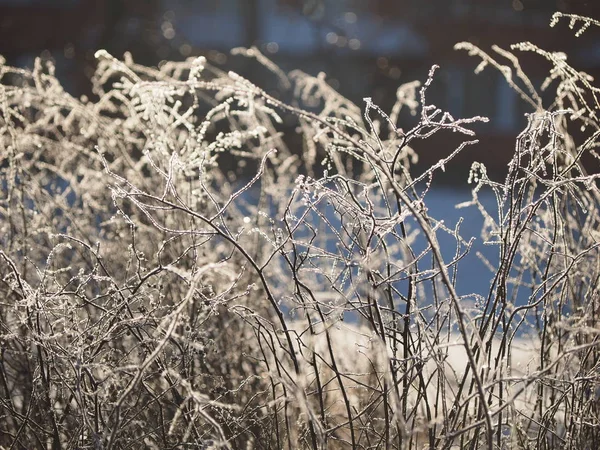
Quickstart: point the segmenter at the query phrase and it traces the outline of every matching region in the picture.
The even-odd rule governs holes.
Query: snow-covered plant
[[[75,98],[63,90],[50,63],[37,60],[33,71],[11,67],[0,60],[0,448],[316,448],[595,448],[598,444],[598,306],[600,199],[595,174],[581,162],[594,153],[599,132],[598,91],[590,77],[568,65],[565,55],[546,52],[527,42],[509,50],[493,47],[502,63],[473,44],[456,45],[483,60],[477,70],[493,65],[532,108],[526,128],[519,134],[505,181],[490,180],[484,164],[472,164],[473,200],[466,206],[477,207],[485,218],[481,238],[498,249],[496,259],[481,259],[491,270],[489,295],[458,295],[456,281],[470,276],[460,265],[477,236],[461,236],[460,222],[452,229],[426,205],[433,180],[466,146],[478,143],[471,127],[485,117],[457,118],[429,103],[426,95],[438,69],[434,65],[422,85],[415,81],[398,87],[396,103],[388,114],[367,98],[357,106],[330,87],[325,76],[282,71],[255,48],[232,51],[257,61],[293,101],[287,104],[247,78],[212,65],[201,57],[150,68],[98,51],[92,98]],[[464,136],[464,142],[423,173],[415,171],[417,141],[448,130]],[[516,51],[533,52],[551,62],[551,70],[542,87],[535,87],[520,66]],[[478,197],[484,189],[495,193],[498,208],[487,211]],[[403,108],[413,113],[415,123],[399,123]],[[454,252],[443,251],[441,238],[454,240]],[[591,19],[571,17],[571,24],[598,25]],[[544,104],[540,90],[553,92],[553,104]]]

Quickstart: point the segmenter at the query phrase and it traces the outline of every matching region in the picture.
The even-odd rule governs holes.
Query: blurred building
[[[58,73],[69,90],[75,93],[85,93],[95,50],[103,47],[118,57],[128,49],[140,63],[157,65],[160,61],[204,54],[218,64],[243,64],[228,55],[232,47],[256,45],[285,69],[299,68],[310,73],[327,72],[329,83],[359,104],[366,95],[386,109],[391,107],[396,87],[401,83],[424,78],[433,63],[442,66],[430,91],[431,101],[457,116],[486,115],[493,121],[480,129],[481,145],[475,158],[489,160],[489,164],[503,166],[523,121],[526,108],[492,69],[476,76],[472,73],[477,61],[460,52],[453,51],[454,43],[467,40],[489,50],[493,43],[507,49],[511,43],[530,40],[544,49],[567,52],[574,66],[598,76],[600,67],[600,30],[591,29],[578,39],[574,38],[565,23],[554,29],[549,28],[550,16],[557,10],[600,18],[600,1],[593,0],[224,0],[0,0],[0,52],[12,65],[31,66],[35,55],[56,59]],[[525,68],[536,82],[541,82],[548,69],[539,59],[525,58]],[[429,153],[423,151],[425,164],[440,157],[437,144],[432,140]]]

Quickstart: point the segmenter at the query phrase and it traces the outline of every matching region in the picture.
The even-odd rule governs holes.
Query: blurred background
[[[166,60],[179,60],[202,54],[215,64],[222,65],[256,79],[257,66],[241,57],[232,57],[229,52],[234,47],[255,45],[285,70],[300,69],[314,75],[323,71],[332,86],[360,105],[367,95],[389,112],[397,85],[416,79],[424,80],[431,65],[435,63],[441,66],[429,95],[429,100],[458,117],[481,115],[489,116],[492,122],[477,129],[482,145],[468,148],[457,162],[456,177],[463,180],[472,159],[484,159],[490,171],[501,175],[513,147],[514,138],[522,127],[527,108],[507,86],[497,72],[488,69],[478,76],[472,73],[478,61],[452,49],[454,43],[467,40],[488,50],[494,43],[506,48],[513,43],[530,40],[544,49],[566,51],[575,67],[595,75],[600,70],[600,33],[592,29],[576,40],[567,29],[566,21],[553,30],[548,25],[553,11],[569,12],[600,18],[600,0],[563,0],[0,0],[0,52],[12,66],[32,67],[35,56],[55,60],[59,77],[68,91],[76,95],[89,94],[89,79],[94,69],[94,52],[101,47],[118,57],[129,50],[137,62],[155,66]],[[447,136],[440,135],[438,139],[428,140],[420,151],[423,166],[434,162],[449,152]],[[530,58],[532,63],[526,65],[527,73],[540,84],[549,69],[540,58]]]
[[[484,115],[490,117],[491,123],[477,127],[480,146],[467,148],[451,172],[463,182],[473,159],[484,160],[491,172],[501,176],[514,145],[514,139],[524,124],[523,114],[528,110],[494,70],[489,69],[478,75],[472,74],[478,60],[452,49],[456,41],[470,41],[488,51],[493,43],[506,48],[512,43],[530,41],[547,50],[566,52],[574,66],[593,75],[600,75],[600,30],[591,29],[579,38],[574,38],[565,21],[554,29],[549,28],[550,17],[555,10],[600,18],[600,0],[0,0],[0,52],[11,65],[32,68],[35,56],[55,60],[58,75],[67,90],[75,95],[89,94],[89,79],[94,69],[94,52],[102,47],[119,58],[129,50],[137,62],[155,66],[166,60],[179,60],[202,54],[214,63],[239,72],[255,80],[261,75],[255,63],[229,53],[234,47],[255,45],[285,70],[300,69],[313,75],[325,71],[329,84],[360,105],[367,95],[389,112],[399,84],[417,79],[424,81],[432,64],[441,65],[429,94],[429,101],[458,117]],[[452,137],[442,135],[422,143],[421,164],[428,165],[449,153]],[[548,72],[540,57],[524,59],[527,72],[538,85]],[[277,86],[263,86],[268,90],[274,90]]]
[[[554,30],[548,26],[554,11],[574,13],[600,19],[600,0],[130,0],[0,0],[0,52],[11,65],[32,68],[35,56],[53,60],[65,88],[74,95],[90,94],[89,79],[94,70],[94,52],[102,47],[119,58],[129,50],[138,63],[156,66],[167,60],[182,60],[192,56],[205,55],[212,63],[238,72],[255,81],[273,95],[277,95],[276,79],[267,75],[254,61],[230,54],[231,48],[254,45],[285,70],[300,69],[312,75],[325,72],[331,85],[360,106],[368,95],[387,112],[392,107],[398,85],[418,79],[424,81],[432,64],[440,65],[427,99],[457,117],[480,115],[491,117],[490,123],[477,127],[478,146],[470,146],[439,175],[427,198],[430,214],[445,221],[451,229],[463,215],[462,235],[479,237],[482,221],[475,208],[456,210],[453,205],[470,199],[471,193],[466,182],[472,160],[485,162],[492,178],[502,178],[528,109],[510,89],[496,71],[487,68],[480,76],[472,73],[479,61],[453,49],[455,42],[469,41],[488,51],[493,43],[507,49],[513,42],[530,41],[547,50],[567,52],[571,65],[596,77],[600,76],[600,29],[589,29],[581,38],[575,38],[564,20]],[[417,146],[421,168],[429,166],[450,153],[458,144],[456,133],[439,133]],[[476,257],[471,254],[462,262],[472,276],[460,290],[487,293],[491,274]],[[524,55],[522,62],[527,73],[539,87],[549,68],[540,57]],[[478,239],[473,248],[493,261],[495,249],[484,245]],[[493,212],[496,199],[490,193],[480,193],[480,198]],[[443,249],[452,255],[456,246],[452,239],[442,239]],[[415,123],[401,124],[406,129]]]

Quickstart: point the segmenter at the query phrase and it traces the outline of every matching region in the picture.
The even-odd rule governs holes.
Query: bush
[[[588,173],[581,162],[583,157],[597,156],[599,92],[588,75],[569,66],[565,55],[546,52],[529,43],[517,44],[509,51],[494,47],[495,58],[470,44],[456,45],[482,60],[476,71],[493,65],[532,108],[526,128],[519,134],[505,181],[490,180],[482,163],[472,163],[472,202],[484,217],[483,239],[497,249],[494,259],[481,259],[492,271],[488,295],[458,295],[455,280],[470,277],[460,267],[473,242],[431,215],[426,206],[432,181],[465,147],[476,143],[472,125],[486,118],[456,119],[427,102],[427,89],[435,79],[435,65],[422,87],[417,81],[399,86],[396,103],[389,115],[366,98],[363,110],[330,88],[324,78],[298,72],[284,73],[255,49],[234,50],[263,64],[294,97],[290,104],[277,99],[240,75],[212,66],[202,57],[151,68],[138,65],[126,54],[123,62],[100,50],[93,83],[96,100],[74,98],[62,89],[50,64],[37,61],[32,72],[0,64],[0,137],[2,190],[0,200],[0,346],[0,447],[5,448],[161,448],[598,448],[599,436],[598,336],[600,200],[596,174]],[[414,143],[446,130],[462,134],[466,141],[422,174],[414,174]],[[547,80],[538,90],[520,67],[516,52],[532,52],[552,64]],[[495,194],[497,209],[486,211],[478,197],[485,190]],[[399,128],[399,114],[407,109],[417,118],[412,128]],[[572,26],[600,25],[590,19],[568,15]],[[441,250],[440,237],[455,241],[453,255]],[[541,92],[552,92],[553,103],[544,105]]]

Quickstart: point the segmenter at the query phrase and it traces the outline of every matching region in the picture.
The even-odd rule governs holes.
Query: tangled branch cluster
[[[596,174],[584,170],[581,157],[594,156],[600,132],[598,90],[589,76],[569,66],[565,56],[544,51],[527,42],[495,51],[505,64],[470,44],[456,45],[497,69],[532,108],[527,127],[519,135],[505,181],[491,181],[483,164],[472,164],[473,201],[485,220],[481,238],[497,249],[494,259],[480,259],[492,270],[488,295],[458,295],[455,280],[470,276],[460,268],[474,241],[432,216],[427,206],[431,182],[468,145],[476,144],[471,125],[486,118],[457,119],[427,102],[427,91],[435,77],[435,65],[422,87],[417,81],[400,86],[390,115],[366,99],[362,109],[331,89],[323,76],[283,72],[255,49],[234,50],[263,64],[295,98],[293,105],[283,102],[236,73],[224,72],[200,57],[154,69],[138,65],[126,54],[123,62],[100,50],[93,85],[96,100],[74,98],[62,89],[51,64],[37,61],[32,71],[0,65],[0,448],[122,448],[598,448],[600,400],[598,373],[600,194]],[[415,174],[413,144],[447,129],[463,135],[465,142],[423,173]],[[552,64],[548,78],[540,89],[556,93],[549,106],[520,67],[515,51],[534,52]],[[497,209],[486,211],[478,196],[485,190],[495,194]],[[398,125],[403,108],[417,117],[412,128]],[[453,255],[441,250],[441,235],[456,242]],[[302,145],[288,145],[291,122]],[[571,17],[571,24],[599,25],[590,19]]]

